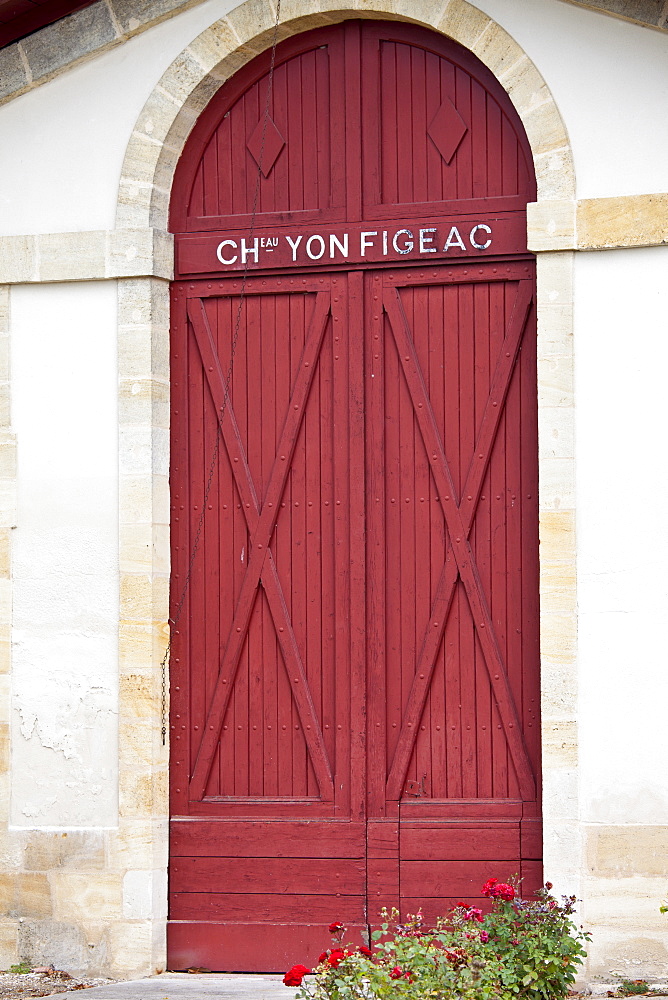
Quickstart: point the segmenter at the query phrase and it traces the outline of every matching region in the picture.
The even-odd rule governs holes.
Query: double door
[[[177,281],[172,289],[172,593],[186,599],[173,642],[171,672],[171,828],[169,966],[278,972],[297,961],[310,965],[328,943],[327,923],[342,919],[353,939],[375,922],[383,904],[434,918],[460,899],[477,900],[486,878],[522,875],[528,892],[540,884],[538,601],[536,376],[533,260],[517,257],[321,271],[310,269]]]

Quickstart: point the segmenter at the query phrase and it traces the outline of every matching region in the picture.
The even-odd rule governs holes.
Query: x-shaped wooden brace
[[[386,793],[389,801],[399,800],[412,753],[458,577],[462,579],[483,653],[490,681],[515,768],[522,796],[526,801],[535,798],[535,779],[527,751],[520,722],[472,549],[468,540],[520,344],[532,304],[531,281],[522,279],[500,352],[462,496],[470,497],[465,508],[457,503],[453,481],[398,289],[386,289],[384,303],[439,497],[449,534],[446,556],[425,632],[396,750],[387,781]]]
[[[298,432],[302,422],[330,310],[329,292],[318,293],[263,504],[261,509],[231,403],[224,405],[225,389],[222,370],[203,301],[199,299],[189,299],[188,314],[192,325],[236,485],[240,495],[249,533],[249,557],[227,642],[224,651],[190,785],[190,800],[200,800],[204,797],[209,775],[239,663],[258,587],[261,582],[266,595],[322,799],[330,802],[333,798],[333,780],[320,726],[318,721],[270,544],[289,472]]]

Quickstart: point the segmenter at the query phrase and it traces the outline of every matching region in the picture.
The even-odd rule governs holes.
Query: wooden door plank
[[[214,970],[248,973],[283,972],[299,961],[309,968],[314,967],[320,954],[331,945],[331,937],[326,928],[336,916],[317,922],[299,907],[288,921],[261,922],[256,919],[244,922],[191,920],[193,921],[168,921],[167,938],[170,971],[202,967]],[[362,943],[367,929],[364,916],[360,916],[357,921],[349,921],[347,938]]]
[[[223,920],[227,922],[254,922],[260,917],[265,924],[290,922],[298,914],[308,915],[309,922],[327,924],[334,920],[340,920],[346,923],[359,923],[365,919],[366,901],[364,895],[338,893],[322,894],[307,894],[298,891],[290,893],[230,893],[192,892],[172,894],[170,898],[170,920]]]
[[[418,567],[429,566],[429,572],[417,571],[415,580],[416,602],[416,637],[418,657],[422,640],[422,624],[428,617],[444,554],[446,529],[439,505],[436,501],[427,453],[418,433],[416,437],[416,484],[415,503],[416,563]],[[427,736],[423,742],[423,756],[418,761],[417,780],[428,774],[423,783],[428,798],[439,798],[448,794],[447,713],[451,691],[446,689],[446,643],[444,638],[437,652],[427,704],[423,715]],[[427,368],[431,395],[436,404],[435,411],[441,426],[444,422],[447,403],[445,389],[445,338],[434,344],[429,318],[444,315],[445,288],[437,286],[427,286],[415,290],[420,293],[414,308],[426,315],[428,322],[420,325],[423,331],[423,340],[420,356],[428,359]],[[405,703],[407,703],[414,678],[410,677],[411,686]],[[460,700],[455,696],[456,705]]]
[[[507,483],[504,439],[504,425],[508,426],[505,406],[501,427],[490,447],[491,454],[485,488],[488,492],[490,512],[490,538],[501,538],[506,536],[506,507]],[[507,582],[508,570],[513,561],[514,554],[506,542],[505,546],[495,546],[491,560],[491,585],[490,598],[498,628],[499,641],[508,663],[508,634],[510,627],[508,621],[513,612],[508,603]],[[501,796],[510,794],[509,787],[513,788],[513,794],[518,794],[516,779],[509,775],[507,744],[497,706],[493,699],[490,706],[492,785],[494,795]],[[514,282],[504,282],[490,288],[490,322],[492,330],[497,330],[494,346],[497,355],[502,348],[503,334],[510,316],[510,311],[516,292]]]
[[[484,857],[506,862],[515,860],[521,856],[519,823],[490,824],[482,821],[473,826],[462,823],[439,824],[427,823],[414,826],[404,820],[401,833],[401,856],[404,861],[437,861],[445,859],[452,861],[464,861]]]
[[[471,723],[476,719],[475,710],[476,684],[475,667],[480,655],[473,609],[465,599],[460,585],[459,622],[459,684],[460,722],[459,733],[461,750],[462,796],[474,798],[480,796],[477,780],[477,734]],[[460,383],[458,395],[459,416],[460,482],[464,482],[467,457],[475,453],[476,424],[475,419],[475,378],[476,372],[475,335],[477,326],[474,302],[476,285],[463,282],[458,291],[459,307],[459,329],[457,337],[458,345]],[[471,516],[471,535],[475,527],[472,504],[465,504],[466,491],[458,494],[463,516]],[[436,490],[443,510],[445,493],[452,501],[453,495],[448,486],[435,477]],[[457,556],[452,535],[457,529],[445,516],[448,529],[448,552]],[[466,150],[456,157],[459,167]],[[466,177],[470,179],[470,169],[467,162]],[[438,631],[443,630],[443,623],[439,621]],[[471,121],[468,112],[464,120]],[[425,440],[425,446],[429,451],[429,442]],[[433,463],[433,448],[429,455]],[[473,558],[473,538],[470,545]],[[465,591],[466,587],[459,573]]]
[[[343,894],[364,896],[366,886],[366,865],[364,860],[295,858],[275,857],[244,858],[208,857],[195,856],[175,859],[170,868],[170,894],[223,892],[234,893],[291,893],[298,887],[300,893],[319,895]],[[265,842],[265,849],[271,849],[271,842]]]
[[[496,345],[495,354],[491,354],[492,324],[495,318],[491,313],[490,296],[495,287],[494,283],[477,284],[472,287],[473,309],[473,343],[475,359],[473,381],[473,428],[475,437],[470,455],[475,455],[475,439],[489,395],[489,390],[500,345]],[[476,795],[481,798],[493,798],[491,711],[492,693],[489,685],[482,650],[476,642],[473,679],[474,705],[471,727],[475,744],[476,778]],[[496,640],[502,660],[506,664],[503,624],[492,588],[492,564],[497,561],[502,562],[505,554],[505,547],[492,537],[490,530],[490,502],[481,484],[471,531],[472,547],[483,591],[488,596],[490,616],[494,623]],[[460,497],[461,505],[466,509],[473,505],[473,493],[463,493]],[[491,453],[486,463],[484,482],[491,460]],[[502,321],[501,330],[505,330],[506,323]],[[498,551],[493,559],[492,548]],[[475,107],[475,89],[473,93]]]
[[[537,365],[537,337],[535,309],[530,319],[529,335],[525,340],[519,365],[520,415],[522,463],[522,486],[521,499],[522,605],[524,620],[520,625],[522,677],[525,691],[523,720],[529,748],[536,762],[539,785],[541,776],[540,673],[540,630],[527,628],[525,622],[540,621],[540,587],[539,550],[535,540],[539,535],[537,498],[539,489],[537,456],[539,452],[538,427],[538,398],[535,388]],[[539,786],[534,807],[526,806],[524,815],[541,815],[541,792]]]
[[[172,418],[170,435],[171,451],[171,521],[172,571],[170,578],[170,622],[174,622],[181,606],[185,609],[185,623],[189,621],[190,596],[185,577],[185,569],[191,547],[189,520],[183,513],[190,510],[188,447],[189,416],[188,405],[188,379],[183,361],[188,351],[187,299],[182,284],[173,284],[171,291],[171,311],[173,330],[170,348],[170,364],[173,375],[171,390],[172,408],[182,417],[178,430]],[[169,721],[170,781],[170,810],[173,815],[187,811],[187,789],[190,766],[189,753],[189,734],[187,718],[175,718],[186,715],[182,693],[188,690],[189,679],[187,667],[186,644],[188,637],[183,627],[173,626],[171,632],[172,653],[169,670],[170,688],[173,706]],[[121,639],[125,626],[121,623]]]
[[[278,858],[364,858],[366,854],[366,828],[364,823],[332,820],[243,820],[200,819],[193,821],[173,820],[170,827],[170,853],[173,858],[185,856],[266,857],[267,844],[271,844],[272,855]]]
[[[498,143],[491,141],[494,115],[495,110],[500,113],[497,105],[495,109],[488,107],[488,96],[484,88],[472,79],[470,87],[471,108],[470,119],[471,124],[470,137],[472,181],[472,194],[484,197],[503,194],[495,183],[495,161],[500,160]],[[484,131],[476,125],[486,120],[487,127]]]
[[[411,45],[410,52],[410,94],[411,126],[413,134],[413,147],[414,151],[413,164],[412,202],[428,201],[430,196],[428,187],[427,156],[429,143],[427,132],[430,123],[426,109],[427,95],[426,50]]]
[[[543,872],[543,864],[542,859],[536,860],[525,860],[523,859],[521,863],[520,875],[522,880],[521,887],[521,892],[524,897],[535,897],[536,891],[542,887],[544,879]]]
[[[443,656],[444,687],[447,679],[446,702],[445,706],[447,789],[440,797],[463,798],[461,727],[461,677],[459,669],[461,658],[460,627],[465,599],[461,586],[454,586],[452,597],[447,605],[447,589],[453,585],[445,582],[445,573],[457,574],[449,544],[446,549],[445,562],[453,564],[442,568],[432,592],[434,596],[433,613],[431,619],[443,623]],[[439,359],[442,365],[444,402],[442,426],[454,429],[447,442],[448,453],[459,493],[463,492],[462,485],[463,477],[460,432],[461,413],[459,399],[460,371],[461,365],[458,336],[444,337]],[[418,681],[426,680],[424,665],[430,662],[432,653],[436,648],[436,628],[425,629],[416,676],[407,708],[408,712],[419,712],[421,699],[427,696],[428,687],[422,692],[417,686]],[[457,283],[442,287],[442,305],[443,327],[454,331],[460,329],[460,298]],[[430,489],[435,499],[439,492],[430,483]],[[435,512],[442,516],[438,502],[434,502]]]
[[[523,803],[523,799],[463,799],[459,798],[437,799],[415,798],[405,797],[401,802],[402,822],[412,820],[427,822],[431,820],[443,820],[450,821],[454,819],[462,820],[473,819],[484,823],[492,819],[499,820],[521,819]]]
[[[383,819],[369,819],[367,825],[367,882],[368,916],[371,925],[378,926],[381,907],[400,907],[399,847],[399,819],[398,814],[393,817],[387,817]]]
[[[491,877],[495,877],[502,881],[507,881],[517,872],[517,860],[501,861],[497,859],[467,860],[438,860],[400,861],[402,896],[417,897],[427,892],[435,897],[479,896],[482,885]]]
[[[543,826],[541,817],[528,817],[521,820],[521,857],[525,859],[542,859],[543,855]]]
[[[345,161],[345,181],[346,217],[349,222],[356,221],[362,217],[362,172],[360,168],[362,159],[361,85],[362,62],[361,57],[361,32],[359,23],[349,20],[344,23],[344,73],[342,77],[344,92],[341,96],[345,102],[345,139],[341,158],[335,158],[336,170],[340,169],[341,161]]]
[[[366,617],[367,707],[369,740],[367,754],[367,810],[370,817],[383,817],[385,810],[385,779],[387,768],[388,721],[386,711],[388,678],[385,668],[387,633],[385,587],[386,565],[386,491],[388,487],[385,476],[386,456],[384,424],[385,372],[383,362],[384,319],[382,309],[382,276],[376,272],[370,278],[371,287],[368,291],[365,313],[366,338],[365,351],[366,391],[365,398],[367,457],[366,466],[366,491],[367,499],[366,522]]]
[[[472,118],[471,95],[472,82],[470,73],[459,64],[455,68],[454,81],[454,94],[453,103],[458,113],[469,129],[458,149],[453,164],[457,180],[456,193],[457,199],[475,198],[478,194],[474,190],[473,144],[470,125],[475,125]]]
[[[345,326],[348,363],[347,382],[350,404],[348,414],[348,438],[347,442],[349,486],[347,521],[349,537],[348,588],[344,597],[349,601],[350,725],[350,739],[344,744],[350,755],[350,819],[361,819],[366,816],[367,760],[367,700],[368,682],[366,651],[366,518],[365,509],[366,495],[365,466],[366,462],[364,364],[365,319],[364,308],[364,276],[360,273],[350,273],[347,284],[347,310],[341,310]],[[335,299],[342,297],[346,289],[339,278],[332,278],[333,289],[341,288]],[[340,565],[345,559],[342,552],[337,561]]]

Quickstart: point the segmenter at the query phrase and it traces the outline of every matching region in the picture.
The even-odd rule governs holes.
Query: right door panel
[[[463,897],[475,900],[485,879],[526,873],[528,893],[540,883],[537,847],[521,831],[538,816],[536,778],[539,773],[539,711],[536,373],[532,261],[469,267],[438,267],[378,272],[367,276],[367,638],[369,719],[368,872],[371,922],[375,904],[397,902],[405,914],[421,907],[432,918]]]

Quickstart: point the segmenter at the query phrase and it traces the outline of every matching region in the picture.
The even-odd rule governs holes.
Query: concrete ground
[[[296,989],[283,986],[281,975],[218,973],[205,974],[165,973],[160,975],[140,980],[121,982],[86,989],[84,997],[94,1000],[197,1000],[209,998],[213,1000],[294,1000]],[[606,997],[612,994],[618,984],[596,983],[594,987],[590,987],[586,992],[594,997]],[[668,995],[668,984],[656,984],[652,996]],[[574,1000],[585,1000],[585,994],[579,994]]]
[[[293,1000],[297,989],[284,986],[280,975],[217,973],[205,974],[166,973],[146,979],[116,983],[90,988],[85,991],[85,1000],[155,1000],[198,1000],[203,997],[218,1000]]]

